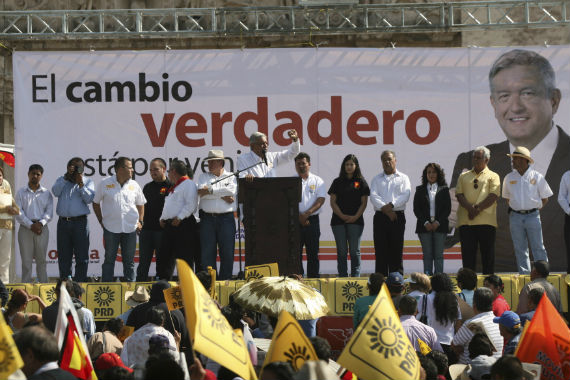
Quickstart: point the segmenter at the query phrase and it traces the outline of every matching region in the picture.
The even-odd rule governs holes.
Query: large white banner
[[[86,174],[97,183],[111,173],[115,157],[126,156],[133,159],[136,180],[142,185],[150,181],[148,163],[154,157],[184,159],[199,174],[206,169],[204,160],[209,149],[222,149],[228,158],[226,169],[235,170],[237,155],[249,150],[248,136],[257,129],[268,135],[269,151],[286,149],[289,144],[286,129],[296,128],[301,138],[303,150],[311,155],[312,172],[322,176],[328,187],[339,172],[341,161],[346,154],[353,153],[359,158],[363,174],[369,183],[381,170],[380,153],[387,148],[396,152],[398,169],[410,177],[413,189],[419,184],[423,167],[429,162],[439,162],[446,171],[449,184],[458,154],[479,145],[503,142],[506,138],[495,118],[489,99],[488,71],[494,60],[508,48],[400,49],[382,49],[321,48],[310,49],[60,52],[15,52],[13,61],[16,156],[16,189],[27,185],[27,169],[30,164],[39,163],[46,169],[41,184],[50,189],[58,176],[63,175],[68,159],[78,155],[86,160]],[[562,92],[562,102],[554,120],[567,132],[570,116],[567,100],[570,77],[570,47],[529,48],[549,58],[557,74],[557,84]],[[321,273],[336,273],[336,250],[330,226],[331,210],[327,199],[321,217]],[[405,271],[423,269],[412,207],[414,189],[406,210],[406,230]],[[91,232],[89,275],[100,275],[104,254],[101,228],[92,214],[89,220]],[[362,241],[363,273],[374,272],[374,251],[372,241],[372,207],[369,203],[365,216],[365,228]],[[58,276],[56,241],[57,217],[54,210],[48,249],[48,274]],[[562,239],[562,227],[561,223],[552,228],[558,230],[558,250],[549,253],[555,270],[566,270]],[[453,272],[461,265],[458,246],[446,251],[446,271]],[[513,252],[498,252],[497,269],[515,269]],[[279,169],[280,175],[296,175],[292,164]],[[557,194],[559,181],[549,183]],[[118,262],[115,273],[122,276],[122,266]],[[508,229],[498,233],[509,240]],[[501,155],[490,160],[509,160]],[[562,221],[562,212],[558,207],[557,216]]]

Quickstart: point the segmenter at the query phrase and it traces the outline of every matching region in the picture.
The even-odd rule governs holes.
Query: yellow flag
[[[424,341],[419,338],[417,338],[418,344],[420,348],[420,352],[424,355],[425,355],[429,354],[432,350]]]
[[[12,336],[12,331],[5,321],[3,315],[0,311],[0,379],[6,379],[10,375],[23,366],[23,362],[17,347],[16,346]]]
[[[361,378],[374,379],[419,379],[420,371],[420,365],[417,355],[402,326],[393,305],[388,289],[384,284],[375,301],[343,350],[337,362]]]
[[[234,332],[214,301],[207,292],[188,265],[184,260],[177,259],[177,271],[179,276],[183,302],[185,307],[186,323],[193,341],[193,348],[216,362],[221,363],[226,367],[243,378],[256,380],[256,375],[251,373],[252,364],[244,340]]]
[[[275,277],[279,276],[278,263],[272,263],[268,264],[259,265],[251,266],[245,266],[245,278],[247,282],[264,277]]]
[[[174,286],[163,290],[164,295],[167,306],[170,311],[178,309],[183,307],[182,295],[181,293],[180,286]]]
[[[211,279],[210,295],[214,300],[216,297],[216,291],[215,287],[216,281],[216,269],[214,269],[210,266],[208,266],[207,269]]]
[[[279,315],[278,323],[275,328],[271,344],[267,353],[264,365],[274,362],[289,362],[292,366],[295,372],[299,370],[307,360],[318,360],[312,344],[307,337],[299,324],[290,313],[284,310]]]

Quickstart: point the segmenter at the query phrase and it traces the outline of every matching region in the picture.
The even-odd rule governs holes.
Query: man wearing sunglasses
[[[495,258],[495,240],[497,224],[496,203],[500,193],[500,179],[498,175],[487,167],[490,157],[490,152],[488,148],[481,146],[474,149],[472,158],[473,168],[461,174],[457,180],[456,195],[459,206],[457,213],[457,226],[459,230],[461,246],[463,267],[476,271],[476,255],[478,247],[481,252],[483,274],[493,274]]]

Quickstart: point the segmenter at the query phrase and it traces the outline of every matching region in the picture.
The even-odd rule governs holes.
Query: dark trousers
[[[155,230],[142,229],[139,236],[139,263],[137,267],[136,281],[141,282],[148,281],[149,268],[152,261],[153,253],[158,256],[163,234],[162,230],[155,231]]]
[[[72,260],[75,255],[75,275],[74,280],[78,282],[87,282],[87,275],[89,259],[89,230],[87,217],[76,220],[66,220],[60,217],[57,225],[57,240],[58,262],[60,277],[65,279],[72,274]]]
[[[493,274],[495,266],[495,245],[496,227],[489,225],[464,225],[459,228],[463,267],[469,268],[477,272],[476,265],[477,249],[479,249],[481,253],[483,274]]]
[[[199,271],[199,263],[195,262],[199,259],[200,254],[199,235],[196,220],[192,214],[190,217],[183,220],[177,227],[173,226],[168,222],[165,226],[161,244],[157,257],[157,278],[164,280],[170,280],[174,271],[176,259],[184,259],[192,269],[195,264]]]
[[[567,273],[570,273],[570,217],[567,213],[564,216],[564,241],[566,244],[566,265],[568,266]]]
[[[403,250],[405,225],[406,221],[404,212],[400,211],[396,212],[397,216],[396,220],[392,221],[382,211],[377,211],[374,216],[373,223],[373,236],[376,259],[375,272],[384,274],[385,277],[392,272],[398,272],[403,273]]]
[[[319,272],[319,259],[318,257],[319,247],[320,229],[319,216],[317,215],[308,217],[309,225],[300,227],[300,248],[301,270],[301,274],[304,274],[302,262],[303,246],[306,248],[307,262],[307,278],[316,278],[320,277]]]

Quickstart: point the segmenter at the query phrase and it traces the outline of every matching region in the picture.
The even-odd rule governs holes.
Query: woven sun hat
[[[520,157],[524,158],[528,160],[530,164],[534,163],[534,161],[531,157],[530,152],[526,147],[522,146],[517,146],[512,154],[507,154],[507,156],[512,157]]]
[[[222,150],[210,150],[208,153],[208,155],[205,161],[216,160],[224,160],[224,154]]]
[[[125,291],[125,300],[128,306],[132,307],[136,307],[140,304],[148,302],[150,298],[148,291],[145,286],[139,284],[134,291]]]

